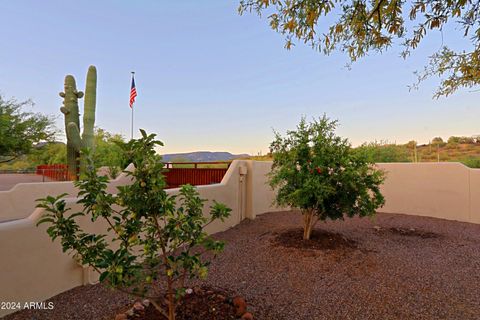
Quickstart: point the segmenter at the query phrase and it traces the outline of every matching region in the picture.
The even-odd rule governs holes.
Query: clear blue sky
[[[260,150],[265,153],[273,136],[272,127],[281,132],[294,127],[302,115],[309,117],[325,114],[340,121],[339,133],[356,145],[365,141],[384,140],[401,143],[414,139],[422,143],[436,136],[480,134],[480,111],[477,92],[463,90],[451,97],[431,100],[438,79],[427,80],[418,91],[409,92],[408,87],[416,80],[412,72],[423,67],[429,54],[441,45],[440,34],[434,34],[406,61],[398,57],[398,50],[391,50],[382,55],[373,55],[356,63],[350,71],[345,68],[347,58],[340,54],[326,57],[305,46],[298,45],[289,51],[283,49],[284,39],[269,28],[266,19],[252,14],[237,15],[238,1],[200,1],[196,0],[174,1],[118,1],[17,0],[0,2],[0,32],[2,43],[0,54],[0,92],[5,98],[33,99],[36,104],[35,110],[58,116],[58,127],[63,130],[63,118],[60,114],[61,99],[57,93],[63,90],[63,79],[66,74],[73,74],[83,91],[86,70],[91,63],[98,68],[97,116],[96,125],[112,132],[130,136],[130,111],[128,104],[131,71],[135,70],[138,95],[135,107],[135,126],[157,134],[165,143],[162,153],[205,150],[255,154]],[[445,31],[443,39],[453,41],[457,34]]]

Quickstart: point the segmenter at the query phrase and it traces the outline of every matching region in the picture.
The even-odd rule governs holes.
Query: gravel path
[[[247,298],[250,310],[257,319],[279,320],[360,319],[480,319],[480,225],[476,225],[429,218],[381,213],[374,220],[354,218],[340,222],[317,223],[317,229],[342,237],[348,245],[324,250],[318,250],[284,247],[276,239],[286,231],[300,226],[301,216],[296,212],[267,213],[252,221],[247,220],[230,230],[217,234],[217,238],[227,240],[225,252],[216,259],[210,269],[208,283],[213,286],[228,288]],[[116,308],[123,306],[129,301],[127,296],[114,293],[98,285],[78,288],[54,297],[55,307],[54,311],[24,311],[6,317],[6,319],[112,319]]]

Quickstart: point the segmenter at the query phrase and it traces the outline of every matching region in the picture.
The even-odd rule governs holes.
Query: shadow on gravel
[[[274,245],[289,248],[331,251],[344,251],[358,248],[357,242],[347,238],[341,234],[329,232],[328,231],[316,229],[312,231],[311,239],[307,240],[303,239],[303,228],[292,228],[274,234],[272,242]]]
[[[386,233],[403,236],[406,237],[413,237],[425,239],[430,239],[441,238],[442,236],[443,235],[437,233],[426,231],[419,229],[412,228],[394,227],[390,227],[392,228],[384,229],[379,229],[378,228],[377,233]]]

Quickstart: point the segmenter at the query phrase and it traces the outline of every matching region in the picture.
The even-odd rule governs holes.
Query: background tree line
[[[37,165],[46,164],[66,164],[66,148],[64,143],[57,141],[61,132],[54,125],[55,117],[29,111],[35,106],[31,100],[20,102],[14,99],[4,99],[0,94],[0,169],[23,170],[34,169]],[[94,136],[96,148],[93,158],[97,166],[107,166],[111,168],[123,168],[126,164],[122,163],[122,147],[126,142],[121,135],[110,133],[100,128],[96,128]]]
[[[404,144],[393,143],[386,141],[376,141],[363,144],[357,147],[353,148],[354,152],[364,155],[370,162],[379,163],[406,162],[461,162],[470,167],[475,168],[480,168],[480,135],[470,136],[452,136],[445,140],[440,137],[433,138],[429,143],[419,145],[416,141],[412,140]],[[261,156],[252,156],[250,159],[261,161],[272,161],[272,155],[269,154]]]

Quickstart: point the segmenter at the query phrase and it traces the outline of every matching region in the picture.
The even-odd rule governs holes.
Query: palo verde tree
[[[398,43],[402,48],[402,56],[407,58],[413,49],[417,48],[427,34],[437,30],[441,32],[448,25],[452,25],[449,35],[456,33],[456,37],[465,39],[464,49],[453,49],[442,43],[438,45],[439,49],[433,52],[425,69],[417,74],[419,82],[430,76],[437,75],[441,77],[441,83],[434,97],[447,96],[462,87],[468,88],[480,84],[480,2],[469,0],[415,0],[409,1],[389,0],[246,0],[240,0],[239,12],[253,11],[260,15],[267,12],[271,28],[287,37],[285,46],[288,50],[294,43],[295,39],[310,45],[324,54],[329,54],[337,50],[345,52],[352,62],[372,52],[381,52]]]
[[[31,101],[18,102],[15,99],[5,100],[0,95],[0,163],[12,161],[20,156],[30,153],[34,144],[43,141],[50,141],[54,139],[56,133],[53,118],[42,114],[25,111],[25,108],[33,106]]]
[[[195,277],[206,278],[209,262],[202,253],[206,251],[217,253],[221,252],[224,246],[223,242],[213,240],[203,229],[209,224],[228,217],[231,210],[224,205],[216,202],[211,207],[210,214],[207,218],[203,214],[204,201],[193,186],[182,186],[177,196],[167,194],[164,189],[163,164],[153,147],[163,144],[141,130],[142,138],[128,142],[125,147],[126,156],[135,165],[135,170],[126,173],[134,179],[132,184],[119,187],[117,195],[106,192],[108,178],[97,176],[93,167],[93,160],[89,157],[86,179],[75,182],[80,191],[78,202],[85,210],[71,214],[63,199],[64,195],[42,199],[38,206],[45,209],[46,213],[39,222],[49,224],[47,231],[52,240],[59,238],[64,252],[73,252],[83,265],[90,266],[100,273],[100,281],[122,291],[138,296],[150,298],[153,305],[170,320],[175,320],[175,308],[184,293],[185,279]],[[100,224],[106,227],[105,233],[94,234],[84,231],[76,220],[87,215],[94,224]],[[152,284],[156,281],[161,281],[166,291],[159,295],[153,295]]]
[[[275,133],[275,138],[269,147],[273,157],[272,170],[269,175],[269,182],[272,188],[276,189],[276,203],[281,206],[289,206],[300,209],[303,216],[303,239],[308,240],[315,225],[319,220],[325,221],[327,219],[335,220],[357,215],[361,217],[374,215],[376,209],[384,205],[384,198],[380,192],[379,188],[384,179],[383,171],[376,170],[363,154],[353,152],[348,140],[335,135],[337,121],[331,121],[325,116],[308,124],[303,117],[295,130],[287,132],[286,136],[282,137],[279,133]]]

